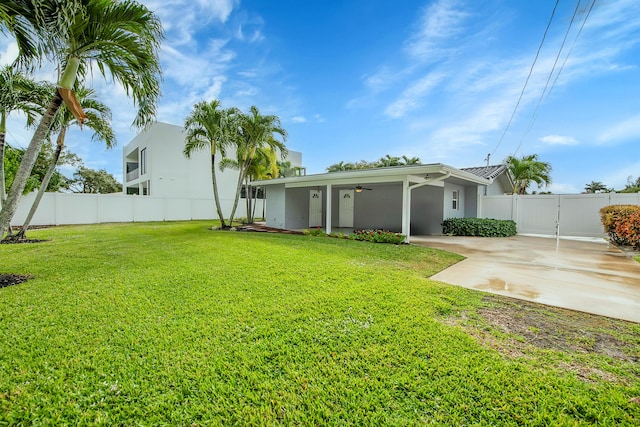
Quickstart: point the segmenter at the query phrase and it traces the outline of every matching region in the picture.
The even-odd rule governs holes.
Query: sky
[[[579,194],[590,181],[599,181],[616,189],[623,189],[629,177],[640,178],[640,3],[636,0],[595,0],[559,0],[544,0],[401,0],[308,0],[142,0],[145,5],[160,17],[166,34],[160,52],[163,80],[157,120],[181,126],[195,103],[219,98],[224,108],[235,106],[246,112],[254,104],[264,114],[277,114],[288,133],[287,148],[302,152],[307,173],[323,173],[333,162],[373,161],[385,155],[419,157],[423,163],[443,163],[457,168],[485,165],[488,153],[490,164],[500,164],[507,156],[536,154],[552,166],[552,185],[539,191]],[[85,80],[112,110],[118,146],[108,152],[100,142],[92,141],[89,130],[69,132],[66,145],[93,169],[105,169],[122,181],[122,150],[139,131],[131,126],[136,111],[121,88],[97,74]],[[31,136],[21,116],[13,115],[8,122],[8,143],[26,148]],[[0,65],[11,62],[18,52],[13,39],[0,35]],[[37,71],[38,78],[55,79],[55,73],[50,66]]]

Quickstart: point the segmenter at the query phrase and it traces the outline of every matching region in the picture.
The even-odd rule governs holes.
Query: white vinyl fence
[[[521,195],[481,196],[479,217],[487,218],[515,220],[519,234],[556,235],[556,228],[560,236],[600,237],[605,235],[600,218],[599,212],[602,207],[617,204],[631,204],[640,205],[640,193],[603,193],[599,194],[551,195]]]
[[[114,194],[103,195],[96,194],[45,193],[30,225],[49,225],[92,224],[118,222],[135,222],[213,219],[217,218],[214,202],[210,199],[171,198]],[[11,222],[14,227],[22,225],[35,197],[35,192],[24,196],[21,200],[16,214]],[[240,198],[235,217],[238,218],[246,216],[245,200]],[[223,212],[228,218],[231,210],[233,201],[223,199],[221,203]],[[257,200],[256,217],[262,217],[262,200]]]

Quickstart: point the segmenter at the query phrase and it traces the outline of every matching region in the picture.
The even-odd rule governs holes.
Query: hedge
[[[450,218],[443,221],[442,225],[444,234],[449,234],[459,236],[499,237],[508,237],[516,234],[516,223],[510,220],[484,219],[480,218]]]
[[[626,245],[640,248],[640,206],[636,205],[612,205],[604,207],[600,211],[601,221],[607,234],[612,242],[619,245]]]

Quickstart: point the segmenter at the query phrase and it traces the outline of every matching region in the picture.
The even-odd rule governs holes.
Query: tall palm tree
[[[82,124],[93,131],[92,140],[102,140],[108,149],[111,149],[116,143],[115,135],[111,125],[111,109],[95,97],[95,90],[81,87],[76,90],[77,98],[86,116]],[[16,240],[25,239],[30,223],[48,186],[51,177],[55,171],[58,161],[63,150],[67,131],[70,126],[81,125],[66,105],[63,105],[56,116],[52,127],[58,134],[56,148],[46,173],[43,178],[33,203],[21,229],[15,234],[6,238]]]
[[[608,192],[608,187],[607,189],[606,185],[601,182],[592,181],[586,185],[585,188],[585,192],[588,193]]]
[[[216,209],[222,228],[228,228],[221,207],[216,175],[216,156],[219,152],[223,159],[226,155],[226,150],[231,143],[231,133],[237,133],[237,126],[234,118],[240,114],[236,108],[220,109],[220,100],[214,100],[210,102],[203,101],[196,104],[185,120],[185,129],[186,133],[184,155],[189,159],[193,150],[210,149],[212,184]]]
[[[88,68],[93,65],[102,74],[118,82],[133,99],[138,108],[133,124],[143,128],[155,118],[157,100],[160,94],[160,68],[158,54],[163,33],[160,21],[148,8],[134,1],[80,0],[40,0],[36,1],[20,0],[3,0],[10,19],[1,19],[0,24],[14,34],[20,49],[20,60],[26,63],[32,63],[34,54],[38,60],[49,59],[62,70],[56,89],[45,113],[35,131],[0,213],[0,236],[4,235],[10,221],[15,213],[20,197],[40,149],[48,135],[55,116],[64,101],[81,122],[83,114],[72,91],[77,81],[81,84]]]
[[[549,163],[540,161],[537,154],[533,154],[517,158],[513,156],[509,156],[504,160],[513,178],[514,183],[513,194],[526,194],[526,190],[530,186],[531,182],[535,182],[538,186],[551,184],[552,180],[550,175],[552,168]]]
[[[51,92],[50,87],[44,83],[35,81],[23,73],[18,71],[13,66],[5,66],[0,69],[0,207],[4,204],[6,198],[4,156],[6,140],[6,119],[13,111],[19,111],[25,114],[27,119],[27,126],[31,126],[44,109],[43,104],[47,104],[45,100]]]
[[[238,126],[239,131],[234,135],[233,143],[236,149],[236,153],[239,167],[239,174],[234,202],[231,213],[229,222],[232,223],[237,207],[241,192],[242,184],[255,157],[258,149],[266,147],[279,151],[284,158],[288,152],[284,144],[287,137],[287,132],[281,125],[280,119],[274,115],[262,115],[256,106],[251,106],[249,114],[241,114],[238,118]],[[280,135],[283,141],[280,141],[274,137],[274,134]]]

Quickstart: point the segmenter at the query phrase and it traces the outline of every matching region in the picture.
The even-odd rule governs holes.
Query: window
[[[459,192],[458,190],[454,190],[452,193],[452,209],[454,210],[458,210],[459,204]]]
[[[140,174],[142,175],[146,174],[147,165],[146,156],[147,158],[147,153],[146,148],[145,148],[140,151]]]

